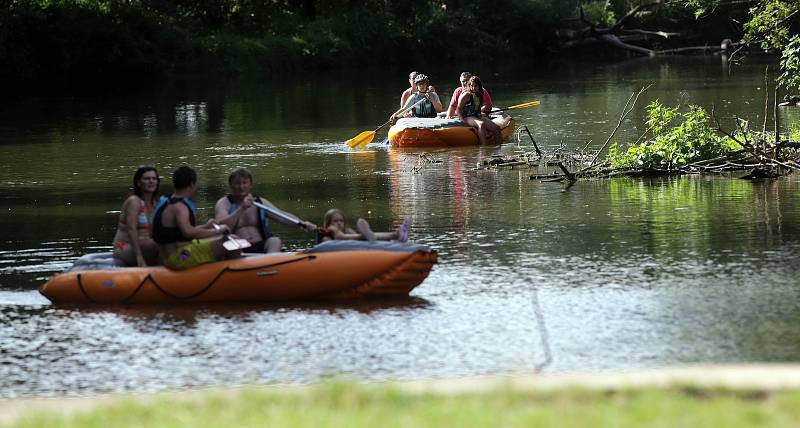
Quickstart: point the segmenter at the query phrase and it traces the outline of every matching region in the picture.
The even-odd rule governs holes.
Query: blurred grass
[[[726,427],[796,427],[800,418],[800,391],[768,392],[674,387],[667,389],[632,389],[609,391],[593,391],[569,389],[547,392],[528,392],[502,388],[480,393],[416,393],[390,386],[365,386],[341,381],[308,388],[284,390],[248,389],[237,392],[210,392],[183,396],[179,393],[141,398],[124,398],[86,413],[40,412],[23,417],[13,427],[259,427],[270,426],[293,427],[528,427]]]

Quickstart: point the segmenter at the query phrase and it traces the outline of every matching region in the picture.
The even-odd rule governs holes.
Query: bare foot
[[[371,229],[367,221],[362,218],[357,219],[356,227],[357,231],[364,237],[364,239],[370,242],[374,242],[376,240],[375,233]]]
[[[398,228],[397,233],[397,237],[398,241],[403,242],[407,242],[411,223],[411,217],[406,217]]]

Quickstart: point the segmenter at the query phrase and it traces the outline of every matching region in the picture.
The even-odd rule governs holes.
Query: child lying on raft
[[[407,242],[411,222],[410,218],[405,218],[396,231],[392,232],[374,232],[367,221],[362,218],[358,218],[356,225],[356,231],[347,226],[343,213],[338,209],[333,208],[327,211],[324,217],[323,227],[319,230],[321,238],[320,242],[332,240],[364,240],[368,241],[385,240],[396,240],[402,242]]]

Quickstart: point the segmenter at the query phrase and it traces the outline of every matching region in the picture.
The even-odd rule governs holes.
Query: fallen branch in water
[[[624,120],[631,112],[634,108],[639,96],[653,85],[649,85],[642,88],[636,93],[632,93],[623,108],[616,126],[603,145],[598,151],[589,166],[580,171],[584,172],[592,168],[595,164],[600,153],[605,150],[616,133],[621,126]]]

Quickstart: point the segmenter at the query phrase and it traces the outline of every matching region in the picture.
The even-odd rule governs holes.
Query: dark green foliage
[[[168,17],[155,15],[137,8],[126,2],[85,2],[65,1],[13,2],[0,18],[0,51],[4,55],[0,66],[0,77],[25,82],[35,82],[44,78],[60,80],[84,76],[109,80],[124,76],[162,72],[191,57],[194,52],[188,34],[173,24]]]
[[[723,2],[719,0],[687,0],[687,6],[693,8],[697,17],[721,14],[730,19],[734,25],[742,27],[743,34],[742,41],[750,45],[757,45],[766,50],[781,51],[780,66],[782,73],[777,79],[777,83],[786,88],[800,88],[800,82],[800,26],[800,1],[794,0],[756,0],[749,2]],[[747,8],[747,13],[743,20],[729,14],[725,8],[731,5],[737,5]]]
[[[690,105],[688,111],[680,112],[678,108],[663,107],[657,100],[648,105],[647,114],[648,118],[646,123],[651,138],[642,143],[633,145],[622,151],[614,144],[609,148],[608,160],[614,170],[674,169],[689,163],[715,158],[724,154],[740,148],[738,144],[728,137],[720,135],[709,126],[709,117],[705,110],[698,106]]]
[[[7,6],[0,8],[0,76],[5,82],[86,81],[93,82],[180,72],[241,74],[357,66],[361,68],[398,63],[429,63],[449,61],[504,62],[534,61],[553,52],[557,45],[556,27],[585,24],[566,20],[576,17],[580,3],[597,10],[601,18],[610,22],[635,4],[627,0],[413,0],[395,1],[373,0],[5,0]],[[678,22],[673,8],[649,16],[667,17],[655,23]]]

